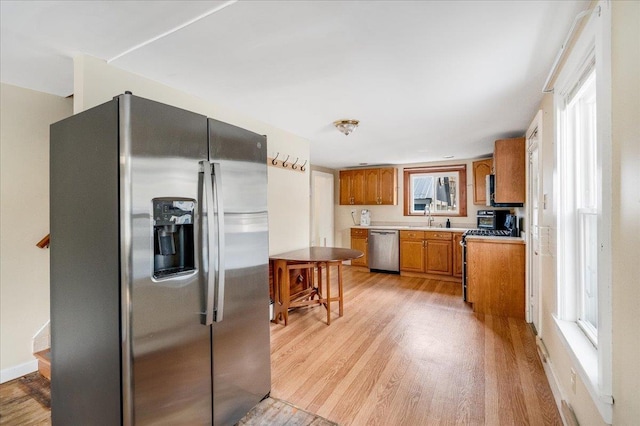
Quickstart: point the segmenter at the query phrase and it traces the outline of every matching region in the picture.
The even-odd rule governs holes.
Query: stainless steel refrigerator
[[[198,114],[125,93],[111,101],[51,125],[50,163],[52,415],[53,425],[233,424],[270,392],[270,380],[266,137]]]

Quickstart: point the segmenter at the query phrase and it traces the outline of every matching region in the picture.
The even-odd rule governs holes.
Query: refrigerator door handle
[[[206,294],[206,304],[203,321],[204,326],[213,324],[213,307],[214,301],[215,279],[211,271],[215,261],[213,251],[211,245],[211,233],[214,228],[214,213],[213,190],[211,164],[207,161],[202,161],[201,163],[203,170],[204,184],[204,188],[206,199],[207,225],[207,234],[205,239],[203,234],[203,244],[206,248],[207,256],[207,267],[202,269],[207,271],[206,281],[207,285]]]
[[[216,228],[218,251],[218,260],[216,272],[217,279],[216,310],[214,321],[220,323],[223,319],[225,284],[225,232],[224,213],[222,187],[221,168],[219,163],[212,163],[213,169],[214,185],[217,214],[217,230]]]

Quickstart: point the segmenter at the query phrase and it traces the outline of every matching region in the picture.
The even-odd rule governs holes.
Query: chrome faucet
[[[427,216],[428,213],[428,218],[427,223],[428,221],[428,227],[432,227],[433,225],[434,218],[431,215],[430,205],[425,207],[424,215]]]

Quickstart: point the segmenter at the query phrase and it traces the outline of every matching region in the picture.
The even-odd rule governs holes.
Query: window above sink
[[[412,216],[463,216],[467,216],[466,201],[466,164],[459,165],[437,166],[410,168],[404,168],[404,216]]]

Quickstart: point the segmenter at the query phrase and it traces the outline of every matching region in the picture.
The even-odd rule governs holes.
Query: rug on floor
[[[18,383],[21,389],[28,395],[34,399],[45,408],[50,409],[51,407],[51,400],[50,385],[49,381],[38,373],[36,372],[19,378]]]
[[[236,426],[260,426],[277,425],[300,426],[338,426],[338,424],[306,411],[284,401],[269,397],[263,400],[245,415]]]

